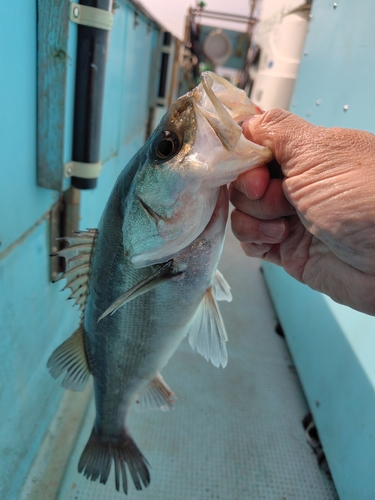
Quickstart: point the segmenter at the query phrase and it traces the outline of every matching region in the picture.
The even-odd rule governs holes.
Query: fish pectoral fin
[[[120,486],[126,495],[128,491],[128,483],[126,469],[126,465],[137,490],[141,490],[149,486],[150,482],[149,464],[137,446],[130,434],[126,431],[116,438],[116,436],[107,437],[97,433],[94,426],[94,428],[79,461],[78,468],[78,472],[84,474],[84,476],[92,481],[100,480],[100,483],[106,484],[112,467],[112,461],[114,464],[114,477],[116,490],[120,491]]]
[[[73,335],[57,348],[50,357],[47,364],[51,374],[54,378],[57,378],[66,371],[65,377],[62,382],[62,386],[73,391],[83,391],[89,376],[90,372],[84,346],[83,329],[81,325],[73,334]]]
[[[174,408],[174,402],[177,398],[173,392],[164,380],[162,376],[159,373],[140,394],[136,399],[136,408],[138,411],[149,410],[158,410],[167,411]]]
[[[164,264],[154,273],[150,276],[136,284],[135,286],[125,292],[109,306],[99,318],[98,321],[99,322],[109,314],[113,314],[122,306],[131,300],[149,291],[154,288],[162,282],[176,275],[171,273],[172,264],[172,260],[170,260]]]
[[[197,350],[207,361],[211,361],[214,366],[218,367],[220,366],[225,367],[227,363],[227,356],[226,343],[228,339],[226,331],[216,300],[212,286],[206,293],[202,300],[195,317],[188,331],[189,341],[192,348]]]
[[[232,295],[230,291],[230,287],[229,285],[222,274],[218,269],[215,274],[213,283],[214,295],[217,301],[222,301],[224,300],[230,302],[232,301]]]

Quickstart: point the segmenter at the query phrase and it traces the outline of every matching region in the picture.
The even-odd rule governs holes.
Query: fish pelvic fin
[[[164,264],[155,272],[150,276],[136,284],[135,286],[125,292],[109,306],[99,318],[98,322],[105,318],[109,314],[114,314],[118,309],[131,300],[151,290],[161,283],[175,276],[172,272],[173,262],[174,261],[170,260]]]
[[[159,373],[140,394],[135,401],[137,411],[152,410],[158,410],[167,411],[174,408],[174,402],[177,398],[173,392],[164,380],[162,376]]]
[[[227,356],[226,343],[228,339],[225,327],[218,306],[214,293],[214,288],[210,287],[206,292],[193,319],[188,332],[189,342],[192,348],[197,350],[207,361],[211,361],[214,366],[219,367],[220,365],[224,368],[227,364],[228,357]]]
[[[214,295],[217,301],[222,301],[224,300],[230,302],[232,301],[232,295],[230,291],[231,288],[220,271],[218,270],[217,270],[214,277],[213,286]]]
[[[65,272],[60,275],[54,282],[64,279],[66,279],[66,283],[63,289],[70,288],[71,293],[68,299],[74,299],[74,305],[78,305],[82,313],[82,317],[85,309],[88,293],[88,286],[90,266],[92,251],[98,231],[95,229],[89,229],[86,231],[75,231],[74,237],[69,237],[57,238],[67,242],[69,246],[62,249],[51,255],[65,258],[66,267]]]
[[[73,391],[83,391],[87,382],[90,372],[85,349],[84,342],[83,328],[81,325],[73,334],[70,338],[69,338],[54,351],[47,362],[47,366],[52,376],[56,379],[65,372],[65,376],[62,382],[62,386]]]
[[[115,486],[117,491],[120,491],[120,485],[126,495],[128,491],[128,484],[126,466],[137,490],[141,490],[150,484],[149,464],[135,443],[131,436],[127,433],[116,441],[112,438],[108,439],[96,432],[94,428],[79,461],[78,467],[78,471],[91,481],[95,481],[99,479],[100,483],[106,484],[113,462],[115,474]]]

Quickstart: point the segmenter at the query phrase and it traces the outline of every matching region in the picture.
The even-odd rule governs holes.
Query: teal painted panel
[[[296,282],[281,269],[268,264],[264,268],[268,285],[284,330],[322,441],[339,495],[341,500],[374,500],[375,493],[375,318],[351,310]],[[333,2],[326,0],[314,0],[307,38],[290,110],[317,125],[357,128],[375,132],[375,68],[371,63],[375,49],[375,34],[373,27],[375,4],[372,0],[366,0],[359,3],[338,1],[335,9]]]
[[[375,3],[371,0],[364,0],[359,3],[339,1],[336,8],[333,7],[334,3],[327,0],[314,0],[307,38],[292,101],[291,110],[295,113],[317,125],[357,128],[375,132],[375,68],[372,62],[375,49],[375,35],[372,21],[375,17]],[[349,106],[348,111],[343,110],[345,105]]]
[[[129,8],[126,18],[126,29],[128,34],[126,38],[125,67],[125,79],[123,85],[123,100],[121,104],[122,114],[122,119],[120,128],[121,146],[122,147],[129,143],[139,134],[143,132],[145,140],[146,125],[149,112],[148,103],[150,72],[153,54],[152,50],[156,43],[154,30],[148,22],[144,22],[142,16],[135,17],[134,12]]]
[[[56,409],[62,393],[60,386],[49,374],[46,365],[47,359],[54,349],[78,327],[79,315],[77,309],[72,309],[66,301],[68,291],[60,293],[61,284],[51,284],[49,280],[49,258],[48,254],[49,220],[43,219],[21,244],[14,247],[0,262],[1,303],[0,314],[0,323],[2,327],[0,338],[0,403],[1,413],[0,440],[0,499],[5,500],[13,500],[19,497],[20,489]]]
[[[373,500],[375,496],[375,476],[374,472],[375,452],[375,318],[353,311],[346,307],[335,303],[326,296],[313,291],[290,277],[280,268],[271,264],[263,264],[263,269],[278,316],[283,328],[303,387],[315,420],[338,492],[341,500]]]
[[[38,0],[38,27],[37,34],[38,38],[37,63],[38,105],[38,115],[37,134],[38,140],[37,155],[38,167],[37,171],[38,185],[47,188],[62,191],[64,184],[63,165],[71,159],[72,134],[74,95],[74,84],[76,60],[77,25],[69,21],[68,15],[69,3],[58,0]]]
[[[37,88],[36,47],[37,41],[37,12],[35,3],[27,0],[21,0],[16,3],[2,2],[0,8],[0,43],[3,48],[0,60],[1,129],[0,144],[1,158],[0,207],[0,239],[2,243],[0,250],[2,252],[32,226],[34,222],[44,215],[56,199],[56,193],[37,186],[36,174],[37,142],[37,106],[36,102]]]
[[[123,110],[120,104],[122,99],[124,83],[126,76],[124,53],[126,45],[127,30],[125,24],[127,11],[123,4],[121,2],[118,7],[114,12],[114,22],[113,27],[110,33],[105,79],[102,121],[101,148],[101,158],[104,163],[114,156],[118,155],[120,144],[120,124],[123,117]]]

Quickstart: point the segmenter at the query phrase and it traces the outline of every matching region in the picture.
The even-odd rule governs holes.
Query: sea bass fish
[[[204,72],[198,86],[175,102],[144,145],[120,174],[105,208],[98,229],[79,232],[65,239],[70,245],[56,254],[66,258],[66,271],[59,279],[64,278],[82,312],[81,324],[75,333],[54,351],[47,364],[53,377],[64,375],[62,386],[74,390],[83,390],[89,376],[93,375],[96,412],[92,433],[79,461],[78,469],[89,479],[106,484],[113,462],[116,490],[128,491],[127,469],[138,491],[150,484],[148,462],[134,441],[126,425],[126,419],[131,406],[166,409],[172,408],[176,397],[160,374],[184,337],[188,337],[191,346],[216,366],[225,366],[227,362],[227,335],[217,304],[217,300],[231,300],[230,288],[217,268],[222,249],[228,215],[228,198],[226,185],[246,170],[268,161],[272,156],[269,149],[255,144],[245,138],[239,124],[245,117],[262,112],[241,91],[213,73]]]

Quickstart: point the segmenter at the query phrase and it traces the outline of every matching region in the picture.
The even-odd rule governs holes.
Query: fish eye
[[[173,132],[167,131],[163,131],[158,143],[156,145],[156,155],[158,159],[165,160],[169,159],[175,155],[179,151],[180,147],[179,142],[177,136]]]

